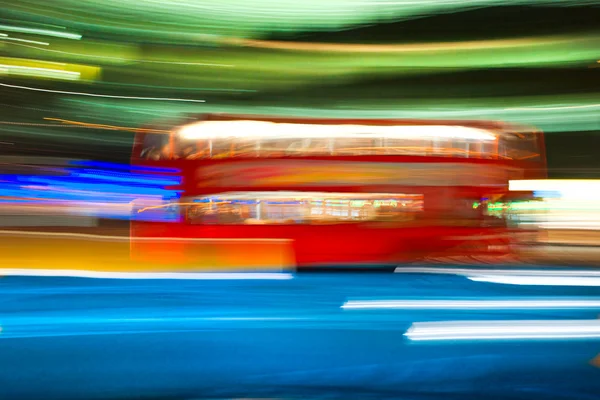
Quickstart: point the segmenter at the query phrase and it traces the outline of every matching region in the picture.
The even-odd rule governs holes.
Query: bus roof
[[[324,125],[334,125],[345,124],[360,125],[379,126],[402,125],[457,125],[485,129],[504,129],[507,125],[506,123],[494,121],[470,120],[448,120],[426,119],[404,119],[382,118],[326,118],[304,117],[285,117],[262,115],[211,113],[194,116],[197,121],[233,121],[246,120],[279,123],[313,124]]]
[[[209,113],[207,114],[193,115],[186,118],[186,123],[181,125],[187,125],[191,123],[214,121],[246,121],[267,122],[279,124],[331,125],[353,125],[376,126],[457,126],[492,131],[497,135],[509,135],[538,132],[537,129],[526,125],[487,120],[464,120],[412,119],[370,118],[326,118],[304,117],[286,117],[262,115],[237,114],[215,113]]]
[[[316,118],[278,117],[252,115],[213,114],[204,114],[187,119],[187,123],[179,125],[176,130],[180,135],[189,139],[202,139],[237,136],[242,137],[262,136],[321,138],[338,136],[349,137],[365,137],[364,127],[369,127],[372,134],[389,137],[425,137],[429,136],[450,138],[454,137],[473,140],[493,140],[500,136],[515,139],[523,135],[537,133],[533,128],[492,121],[454,120],[383,119]],[[333,125],[340,128],[332,130]],[[270,126],[276,129],[269,130]]]
[[[450,119],[421,119],[399,118],[326,118],[304,117],[286,117],[262,115],[238,114],[214,113],[208,113],[194,116],[196,120],[219,121],[252,120],[279,123],[300,123],[332,125],[339,124],[382,125],[457,125],[483,129],[490,129],[528,131],[538,130],[527,125],[491,120],[472,120]]]

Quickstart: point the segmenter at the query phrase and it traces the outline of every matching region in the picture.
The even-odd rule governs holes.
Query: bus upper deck
[[[137,162],[240,158],[383,156],[414,156],[543,162],[545,157],[542,133],[527,127],[488,122],[470,121],[400,120],[297,119],[241,116],[208,115],[176,125],[175,129],[142,129],[137,138],[132,159]]]

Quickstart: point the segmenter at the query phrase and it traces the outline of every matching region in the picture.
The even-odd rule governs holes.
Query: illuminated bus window
[[[150,133],[145,133],[143,137],[142,145],[142,149],[140,155],[140,159],[152,160],[156,160],[154,161],[170,158],[170,150],[169,141],[170,137],[166,134]]]
[[[490,158],[491,154],[485,154],[492,151],[493,147],[493,143],[463,139],[453,138],[455,139],[441,138],[433,141],[430,149],[429,155],[462,158]]]
[[[497,147],[496,142],[476,142],[472,141],[468,143],[468,157],[473,158],[494,159],[498,158],[498,151]]]
[[[361,222],[370,221],[407,222],[415,219],[417,215],[423,211],[423,195],[336,193],[296,192],[250,192],[248,193],[232,193],[186,200],[186,220],[192,224],[247,224],[260,224],[264,225],[283,224],[323,224]]]
[[[261,201],[262,208],[261,219],[275,223],[284,223],[291,224],[304,222],[305,218],[305,205],[303,200],[289,199],[265,199]]]
[[[300,138],[293,141],[286,149],[286,155],[296,155],[300,156],[305,155],[325,155],[332,154],[333,150],[334,140],[330,139]]]
[[[392,155],[414,155],[423,156],[429,154],[432,144],[431,140],[423,139],[392,139],[386,138],[384,141],[385,150],[385,154]]]
[[[376,125],[297,123],[284,123],[256,120],[234,120],[230,121],[202,121],[182,126],[175,130],[170,145],[178,148],[166,158],[208,158],[305,156],[318,155],[403,155],[472,158],[497,158],[539,161],[540,153],[535,133],[512,132],[497,127],[481,128],[457,125]],[[164,152],[155,145],[148,144],[144,154],[153,159],[165,158]]]
[[[267,139],[258,140],[257,145],[259,148],[259,153],[260,157],[280,157],[288,155],[287,150],[295,141],[294,139],[276,139],[271,138]]]
[[[213,140],[182,140],[176,141],[175,148],[175,152],[176,158],[193,159],[216,158],[251,157],[255,157],[259,154],[258,151],[257,141],[249,139],[238,139],[231,137],[226,137]]]
[[[427,155],[434,156],[452,156],[454,152],[451,139],[441,138],[435,138],[430,140],[431,145],[428,149]]]
[[[174,144],[175,150],[174,149],[175,158],[194,159],[199,158],[203,158],[208,157],[208,153],[209,153],[207,144],[205,141],[191,140],[186,140],[176,139]]]
[[[211,158],[215,158],[217,159],[233,157],[235,153],[235,138],[231,137],[222,137],[217,139],[211,140]]]
[[[259,156],[260,152],[260,141],[252,138],[239,138],[235,143],[235,148],[233,152],[232,157],[255,157]]]
[[[476,146],[480,150],[481,158],[496,159],[498,158],[498,150],[497,141],[495,142],[485,142],[472,144],[472,146]]]
[[[472,158],[477,157],[477,152],[476,148],[471,148],[471,141],[466,140],[462,139],[448,139],[440,141],[444,149],[444,153],[440,155],[455,157],[466,158]]]
[[[386,153],[385,148],[385,138],[348,138],[344,139],[335,139],[334,149],[335,155],[381,155]]]
[[[519,160],[539,161],[541,157],[537,137],[532,133],[524,134],[517,133],[513,136],[504,137],[500,142],[503,156],[510,159]]]

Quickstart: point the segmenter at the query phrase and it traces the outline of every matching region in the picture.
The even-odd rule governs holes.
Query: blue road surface
[[[600,352],[600,286],[594,286],[593,279],[545,286],[475,281],[464,275],[428,273],[330,273],[292,273],[280,279],[99,279],[63,277],[7,276],[0,278],[0,399],[220,399],[243,398],[325,399],[600,399],[600,370],[592,361]],[[534,326],[535,333],[519,333],[519,322]],[[466,327],[459,339],[453,327],[456,322]],[[406,332],[425,332],[420,340]]]

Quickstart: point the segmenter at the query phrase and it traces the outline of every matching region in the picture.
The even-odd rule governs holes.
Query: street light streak
[[[500,276],[504,275],[517,276],[563,276],[582,277],[587,276],[596,277],[600,277],[600,271],[590,270],[543,270],[523,269],[519,270],[515,269],[493,269],[471,268],[451,268],[429,267],[397,267],[394,272],[396,273],[423,274],[427,273],[472,276]]]
[[[4,64],[0,64],[0,68],[4,68],[10,70],[14,70],[35,71],[52,73],[70,75],[79,77],[80,73],[79,72],[63,70],[54,69],[37,67],[31,67],[18,65]]]
[[[473,340],[512,340],[535,339],[555,340],[560,339],[600,339],[600,320],[516,320],[510,321],[454,321],[414,322],[404,335],[411,341]]]
[[[38,35],[45,36],[50,36],[60,38],[79,40],[82,38],[82,35],[74,33],[62,32],[45,29],[30,28],[24,27],[4,25],[0,25],[0,29],[5,31],[22,33]]]
[[[5,40],[22,42],[26,43],[37,44],[42,45],[49,46],[49,44],[48,42],[44,42],[29,40],[11,37],[8,37],[8,35],[2,35],[4,36],[0,37],[0,40]]]
[[[108,98],[120,99],[139,100],[162,101],[192,102],[197,103],[204,103],[207,101],[203,100],[190,99],[170,98],[142,97],[130,96],[105,95],[99,94],[80,92],[75,92],[35,88],[25,86],[13,85],[2,83],[0,83],[0,86],[19,89],[42,92],[43,92],[72,95],[93,97]]]
[[[562,276],[522,276],[500,275],[476,275],[472,276],[468,276],[468,279],[478,282],[486,282],[504,284],[522,285],[543,286],[582,286],[595,287],[600,286],[600,277],[584,277]]]
[[[154,60],[132,59],[118,57],[98,55],[64,51],[53,49],[44,48],[18,43],[9,43],[9,44],[43,51],[67,55],[90,58],[104,60],[109,60],[121,62],[142,63],[150,63],[172,65],[202,66],[205,67],[233,68],[237,65],[229,64],[205,63],[203,62],[184,62],[161,60]]]
[[[365,310],[384,309],[411,310],[479,310],[532,309],[581,309],[596,308],[600,309],[600,300],[580,300],[576,299],[568,300],[543,300],[538,300],[381,300],[347,301],[341,307],[342,309],[355,310],[361,309]]]
[[[159,272],[127,272],[76,270],[50,269],[22,268],[2,268],[0,271],[0,276],[22,276],[45,277],[64,277],[85,278],[108,279],[129,279],[152,280],[286,280],[293,279],[292,273],[266,272]]]

